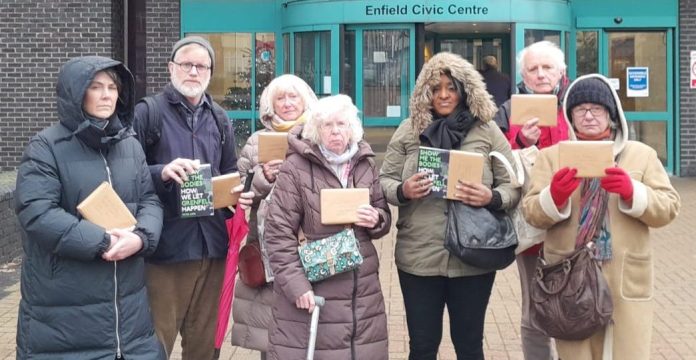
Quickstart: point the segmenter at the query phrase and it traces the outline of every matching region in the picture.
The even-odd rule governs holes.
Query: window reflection
[[[409,30],[371,30],[363,32],[363,112],[366,117],[402,117],[401,109],[402,101],[407,101],[402,98],[402,89],[408,89],[409,38]]]
[[[577,76],[598,72],[598,33],[595,31],[578,31],[576,34],[576,52]]]
[[[666,134],[667,122],[661,121],[628,121],[629,133],[629,139],[640,141],[656,150],[658,157],[665,167],[667,164],[667,136]]]
[[[307,32],[295,33],[295,37],[294,46],[295,50],[294,59],[294,73],[305,81],[310,85],[317,95],[331,93],[331,74],[330,31],[320,31],[318,32]]]
[[[543,30],[525,29],[524,33],[525,47],[539,41],[548,41],[552,42],[558,46],[561,47],[560,40],[561,32],[553,30]]]
[[[255,54],[255,68],[256,76],[255,81],[256,85],[255,92],[256,97],[255,108],[258,109],[260,97],[264,88],[268,85],[275,76],[276,55],[275,46],[275,35],[272,33],[257,33],[255,44],[256,49]]]

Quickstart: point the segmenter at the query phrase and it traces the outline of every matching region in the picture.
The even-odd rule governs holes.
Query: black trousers
[[[450,334],[458,360],[484,360],[483,347],[483,336],[485,315],[495,277],[495,271],[481,275],[450,278],[441,276],[417,276],[398,270],[399,278],[404,301],[410,341],[409,346],[409,360],[436,360],[442,336],[444,307],[447,305],[450,323]]]

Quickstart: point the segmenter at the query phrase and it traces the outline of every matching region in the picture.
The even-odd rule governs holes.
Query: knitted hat
[[[618,118],[617,108],[613,93],[608,84],[598,78],[585,78],[571,85],[566,101],[567,118],[572,119],[571,115],[572,109],[578,105],[585,103],[590,103],[602,105],[606,108],[612,121],[616,122]]]
[[[215,55],[214,50],[209,42],[205,39],[199,36],[188,36],[181,39],[175,43],[173,47],[171,52],[170,61],[174,61],[175,56],[178,50],[182,47],[192,44],[196,44],[201,46],[207,50],[209,54],[211,61],[211,74],[214,67],[215,61]]]

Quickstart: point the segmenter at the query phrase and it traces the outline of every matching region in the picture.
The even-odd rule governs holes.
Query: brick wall
[[[696,50],[696,0],[680,0],[680,54],[679,56],[680,76],[679,84],[680,88],[680,122],[681,152],[680,156],[681,176],[696,176],[696,89],[690,89],[690,52]]]
[[[120,52],[112,50],[112,0],[1,0],[0,5],[0,93],[2,97],[0,104],[0,171],[13,170],[18,164],[24,147],[30,137],[56,120],[55,109],[55,82],[60,66],[70,58],[81,55],[96,55],[111,56]]]
[[[14,189],[14,185],[5,185],[0,182],[0,264],[4,264],[21,255],[21,242],[19,226],[14,211],[14,201],[13,197]]]
[[[147,52],[146,66],[147,72],[147,95],[160,91],[165,84],[169,81],[169,75],[167,69],[167,65],[172,46],[180,37],[180,0],[148,0],[146,4]]]

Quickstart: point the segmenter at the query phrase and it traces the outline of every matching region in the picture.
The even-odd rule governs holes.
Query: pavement
[[[671,178],[682,199],[681,213],[673,223],[663,228],[652,230],[655,264],[656,312],[652,343],[651,360],[696,360],[696,239],[696,178]],[[519,326],[520,312],[520,297],[519,280],[516,266],[512,265],[506,269],[498,272],[486,317],[484,339],[484,349],[487,360],[522,360]],[[395,240],[395,230],[375,243],[380,254],[380,277],[388,315],[389,347],[390,359],[408,359],[408,337],[403,303],[393,256]],[[19,266],[17,261],[0,267],[0,360],[15,358],[15,338],[18,304],[20,297],[18,274]],[[259,353],[229,345],[229,333],[221,352],[221,359],[228,360],[259,359]],[[452,360],[456,359],[450,339],[447,319],[438,358],[442,360]],[[176,360],[181,359],[179,344],[170,358]]]

